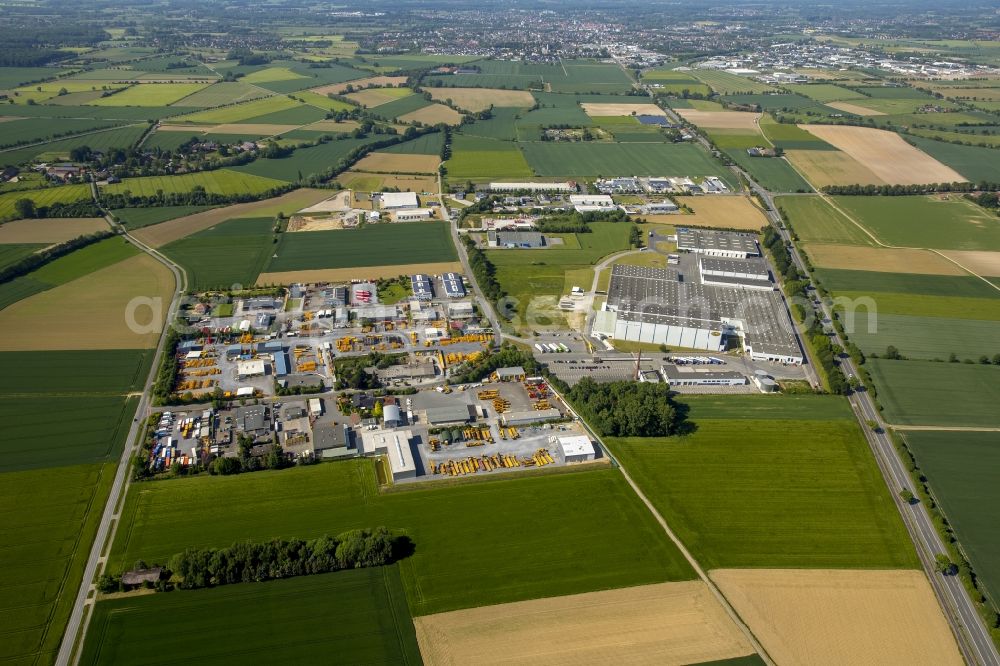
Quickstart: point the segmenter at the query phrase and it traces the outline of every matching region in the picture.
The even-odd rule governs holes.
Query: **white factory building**
[[[559,437],[558,442],[563,454],[566,464],[592,461],[595,459],[596,452],[592,443],[588,436],[582,435],[574,436]]]
[[[381,209],[386,210],[413,209],[419,207],[419,200],[416,192],[399,192],[395,193],[387,192],[379,195]]]
[[[398,210],[394,215],[396,222],[402,222],[424,220],[431,219],[434,215],[434,211],[429,208],[406,208],[408,209]]]
[[[701,254],[707,256],[743,259],[760,256],[760,250],[754,235],[729,232],[724,232],[682,227],[678,227],[676,231],[678,250]]]
[[[570,195],[569,200],[577,212],[582,212],[605,211],[612,210],[616,207],[610,195],[602,194],[595,195],[589,194],[584,194],[580,195]]]
[[[410,430],[378,430],[362,432],[362,455],[369,456],[383,455],[388,459],[393,480],[416,478],[416,469],[410,445],[412,434]]]
[[[520,191],[539,192],[558,192],[563,193],[576,191],[576,186],[567,182],[490,182],[489,189],[494,192],[516,192]]]

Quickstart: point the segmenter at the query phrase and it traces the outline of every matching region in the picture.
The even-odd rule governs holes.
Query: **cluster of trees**
[[[80,236],[65,242],[29,255],[13,264],[0,269],[0,284],[8,282],[18,277],[25,275],[58,258],[77,250],[115,235],[112,231],[108,230]]]
[[[346,389],[367,390],[381,388],[381,383],[376,374],[366,371],[367,368],[383,369],[405,362],[406,354],[389,354],[373,351],[366,356],[358,357],[343,357],[335,359],[334,366],[337,379],[336,390]]]
[[[543,369],[530,353],[525,352],[509,344],[505,344],[499,350],[485,352],[475,361],[464,366],[464,371],[453,378],[456,383],[470,383],[479,381],[487,377],[499,368],[518,366],[523,367],[528,375],[540,374]]]
[[[967,195],[967,198],[982,207],[991,210],[1000,211],[1000,196],[994,191],[982,192],[977,195]]]
[[[226,60],[237,60],[240,66],[252,66],[268,64],[272,59],[265,53],[253,52],[252,50],[244,48],[236,48],[229,51]]]
[[[238,437],[238,457],[216,457],[207,468],[210,474],[223,476],[265,470],[273,470],[282,469],[293,465],[285,456],[280,445],[275,442],[268,448],[266,454],[259,457],[251,455],[254,444],[254,438],[239,432]]]
[[[466,245],[470,266],[477,282],[486,298],[495,303],[506,295],[499,282],[496,278],[496,268],[488,259],[486,253],[476,246],[475,242],[466,235],[463,239]]]
[[[71,203],[55,203],[48,206],[38,206],[31,198],[22,198],[15,201],[15,219],[54,218],[83,217],[99,217],[101,213],[96,204],[89,200]]]
[[[823,368],[828,380],[830,393],[847,395],[853,389],[840,369],[838,358],[842,350],[833,344],[830,337],[821,327],[818,322],[813,321],[805,336],[813,350],[816,361]]]
[[[275,539],[265,543],[239,542],[223,549],[189,548],[169,559],[168,569],[182,580],[178,586],[183,589],[195,589],[237,583],[256,582],[351,569],[388,565],[395,561],[399,550],[390,531],[382,526],[373,528],[349,531],[335,537],[325,536],[310,540],[293,539],[289,540]]]
[[[790,296],[804,294],[809,282],[794,264],[791,254],[780,235],[773,227],[767,226],[763,233],[763,240],[772,257],[776,268],[782,276],[786,294]]]
[[[322,392],[326,389],[321,379],[317,384],[311,385],[281,386],[275,383],[275,395],[281,396],[313,394]]]
[[[584,377],[565,394],[582,417],[602,436],[627,437],[647,437],[676,435],[684,431],[686,410],[672,400],[669,385],[638,382],[625,382],[598,383],[589,377]]]
[[[173,326],[168,326],[163,353],[155,380],[152,389],[153,405],[164,405],[169,404],[173,388],[175,385],[178,371],[177,348],[183,338]]]
[[[982,181],[978,183],[964,182],[925,184],[899,185],[859,185],[829,185],[822,188],[825,193],[836,195],[875,196],[903,196],[944,192],[993,192],[1000,191],[1000,183]]]

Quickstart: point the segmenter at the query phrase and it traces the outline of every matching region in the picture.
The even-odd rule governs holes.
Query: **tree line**
[[[981,181],[979,183],[963,182],[926,184],[892,185],[855,184],[851,185],[829,185],[821,188],[824,193],[835,195],[866,196],[903,196],[949,192],[993,192],[1000,191],[1000,183]]]
[[[116,234],[110,230],[83,235],[57,245],[32,254],[0,270],[0,284],[5,283],[29,273],[53,261],[74,251],[108,238]]]
[[[496,268],[489,260],[485,252],[479,248],[471,238],[464,236],[463,240],[467,249],[469,263],[476,281],[482,290],[484,295],[489,301],[496,302],[507,295],[496,278]]]

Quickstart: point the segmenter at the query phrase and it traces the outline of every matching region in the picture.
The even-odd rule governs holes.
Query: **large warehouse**
[[[595,316],[592,333],[609,338],[718,352],[725,351],[729,337],[737,336],[752,359],[798,364],[804,359],[780,294],[773,290],[767,291],[715,286],[690,280],[678,270],[615,265],[612,272],[607,301],[602,311]]]
[[[701,254],[714,257],[723,257],[743,259],[750,257],[761,256],[755,235],[749,234],[678,227],[676,230],[678,250]]]

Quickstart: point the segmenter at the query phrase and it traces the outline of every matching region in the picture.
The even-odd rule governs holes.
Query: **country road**
[[[56,666],[68,666],[75,662],[78,637],[82,641],[90,615],[86,612],[93,589],[93,583],[103,570],[106,559],[104,551],[106,545],[110,548],[118,517],[117,512],[129,484],[131,463],[150,406],[151,388],[155,381],[164,349],[169,326],[165,325],[161,333],[145,386],[140,396],[134,419],[128,432],[112,486],[104,508],[83,574],[78,592],[56,658]],[[176,289],[163,321],[167,325],[174,320],[182,297],[187,288],[187,277],[182,269],[156,250],[140,242],[125,231],[124,235],[130,242],[168,267],[174,275]],[[106,214],[106,219],[113,228],[125,230],[113,222],[110,216]],[[93,196],[96,200],[96,186],[91,182]]]

